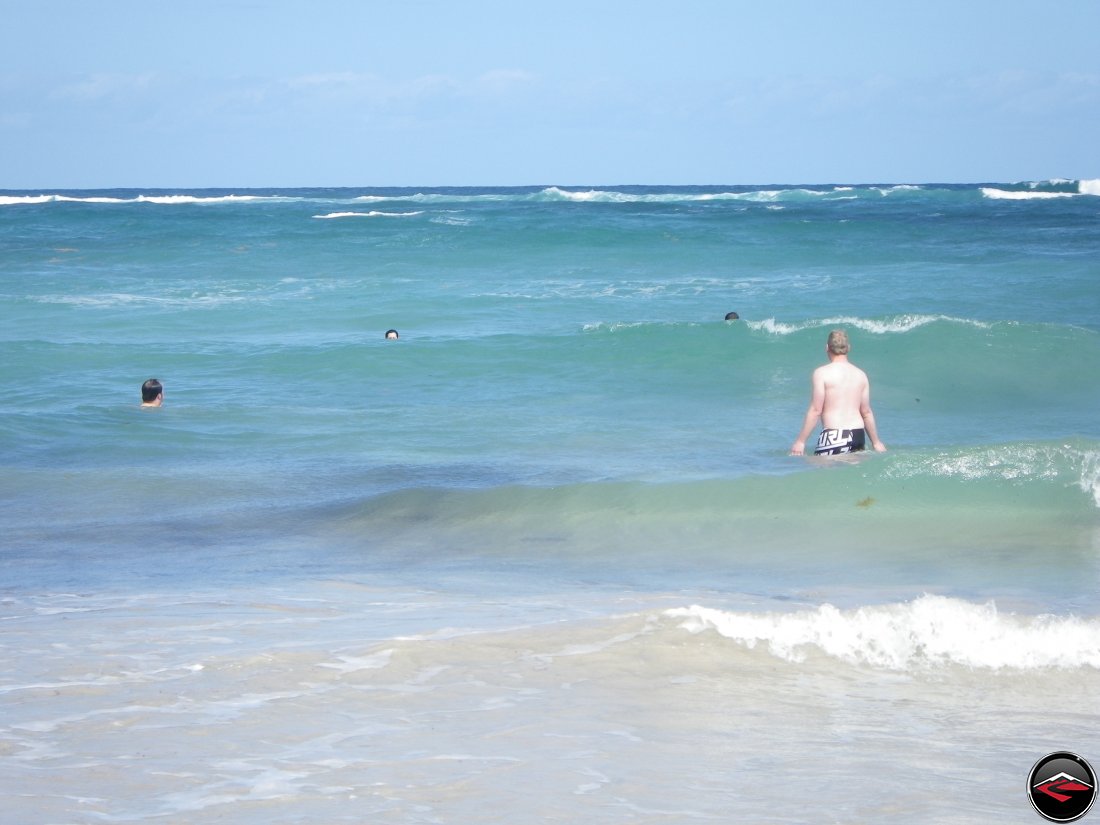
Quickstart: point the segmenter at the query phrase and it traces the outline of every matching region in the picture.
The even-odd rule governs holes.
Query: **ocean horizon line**
[[[475,182],[461,183],[392,183],[370,182],[340,183],[281,183],[261,184],[235,183],[208,183],[196,184],[176,183],[69,185],[56,183],[27,186],[0,187],[0,192],[26,192],[52,190],[69,191],[169,191],[173,190],[208,191],[240,190],[245,191],[376,188],[381,189],[429,189],[433,190],[482,189],[602,188],[611,189],[640,188],[652,189],[732,187],[742,189],[848,186],[857,187],[897,186],[948,187],[975,187],[995,185],[1028,186],[1076,184],[1100,179],[1099,171],[1095,177],[1084,175],[1073,177],[1056,176],[1031,178],[948,180],[944,179],[850,180],[834,179],[790,181],[645,182],[545,182],[511,183]]]
[[[694,201],[759,201],[769,203],[779,200],[800,199],[854,200],[862,197],[909,195],[924,197],[979,194],[985,200],[1058,200],[1088,196],[1100,196],[1100,179],[1074,180],[1059,178],[1041,181],[968,183],[894,183],[764,184],[651,185],[639,184],[487,186],[402,186],[278,187],[124,188],[0,190],[0,206],[32,205],[55,202],[74,202],[100,204],[145,203],[173,204],[291,200],[354,201],[411,200],[425,202],[516,199],[523,202],[569,201],[579,203],[652,203]],[[363,216],[357,213],[335,213],[338,217]],[[314,217],[334,217],[333,213]]]

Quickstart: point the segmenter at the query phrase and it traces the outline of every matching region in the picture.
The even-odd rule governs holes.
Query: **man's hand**
[[[805,446],[803,441],[795,441],[790,450],[789,455],[794,456],[800,456],[804,455]]]
[[[887,452],[887,447],[883,442],[879,441],[873,441],[873,447],[876,452]]]

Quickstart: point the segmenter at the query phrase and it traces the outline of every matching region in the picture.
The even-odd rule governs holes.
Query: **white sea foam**
[[[339,655],[337,662],[320,663],[320,667],[336,670],[343,674],[364,670],[370,670],[383,668],[389,665],[394,649],[389,648],[367,656],[357,656]]]
[[[149,203],[165,205],[297,201],[324,203],[341,202],[375,204],[388,202],[425,204],[515,202],[632,203],[670,203],[728,201],[740,201],[748,203],[771,203],[792,201],[857,199],[867,194],[885,196],[925,190],[921,185],[899,184],[888,186],[866,186],[837,185],[826,188],[804,187],[747,189],[740,191],[663,191],[659,192],[623,191],[612,189],[571,189],[553,185],[537,191],[455,192],[414,192],[406,194],[368,194],[351,197],[306,197],[290,189],[287,194],[235,194],[217,195],[191,194],[140,194],[132,197],[67,195],[52,193],[0,196],[0,205],[38,204],[54,202],[113,204]],[[1033,191],[998,195],[1006,190],[986,188],[987,197],[1069,196],[1075,193],[1053,193],[1034,190],[1041,184],[1029,184]],[[1097,194],[1100,190],[1100,180],[1079,182],[1080,193]]]
[[[205,197],[188,195],[142,196],[135,198],[132,202],[176,205],[176,204],[211,203],[225,203],[280,200],[288,200],[288,198],[275,196],[236,195],[215,196]]]
[[[783,323],[772,318],[745,322],[750,328],[778,335],[788,335],[811,329],[830,327],[850,327],[874,334],[905,333],[932,323],[944,322],[969,325],[984,329],[990,327],[989,323],[973,320],[940,315],[905,314],[882,320],[843,316],[797,323]]]
[[[387,195],[362,195],[349,199],[353,203],[374,204],[392,202],[427,204],[514,201],[565,201],[579,203],[665,203],[727,201],[770,203],[780,200],[828,197],[853,191],[854,187],[835,187],[829,190],[802,188],[715,192],[668,192],[646,193],[597,189],[573,190],[552,186],[535,192],[519,193],[505,192],[461,194],[453,192],[437,193],[427,192]],[[167,205],[316,200],[320,202],[333,202],[330,198],[306,198],[295,195],[228,195],[208,196],[188,194],[158,195],[139,195],[132,197],[87,196],[83,197],[57,194],[0,195],[0,205],[20,205],[64,202],[106,204],[123,204],[146,203]],[[313,217],[333,217],[374,216],[374,213],[338,212],[329,215],[317,215]]]
[[[105,197],[87,197],[81,198],[51,194],[49,195],[17,196],[0,196],[0,205],[13,205],[38,204],[56,202],[97,203],[117,203],[136,202],[136,199],[125,199]]]
[[[139,195],[132,198],[123,198],[100,196],[79,197],[54,194],[21,196],[0,196],[0,205],[19,205],[58,202],[101,204],[123,204],[146,203],[167,205],[190,204],[233,203],[259,201],[293,201],[301,198],[284,196],[234,195],[210,196],[184,195]]]
[[[1082,491],[1091,495],[1096,506],[1100,509],[1100,452],[1092,451],[1081,455],[1081,471],[1079,485]]]
[[[650,325],[646,322],[594,322],[584,324],[581,329],[585,332],[590,332],[603,331],[616,332],[622,330],[640,328]]]
[[[967,482],[988,480],[1013,482],[1033,480],[1058,482],[1068,488],[1076,486],[1100,508],[1100,452],[1084,443],[1029,443],[994,444],[986,447],[942,449],[929,452],[910,452],[889,464],[883,471],[884,478],[897,479],[926,478],[931,477],[960,479]]]
[[[78,198],[55,195],[40,195],[42,196],[8,197],[0,198],[0,204],[6,205],[27,204],[37,204],[51,202],[69,202],[111,204],[127,202],[120,198],[97,197]]]
[[[1060,199],[1076,197],[1078,193],[1064,192],[1028,191],[1005,190],[987,187],[982,187],[980,191],[985,198],[999,200],[1029,200]]]
[[[871,606],[845,611],[826,603],[816,609],[789,613],[741,613],[694,606],[666,611],[666,616],[681,620],[680,627],[694,634],[712,630],[751,649],[761,644],[774,656],[792,662],[803,662],[813,650],[850,663],[901,671],[933,666],[956,665],[987,669],[1100,668],[1100,619],[1044,616],[1026,617],[1000,613],[993,603],[979,604],[927,594],[909,603]]]
[[[608,190],[594,190],[578,191],[566,190],[556,187],[550,187],[538,193],[537,198],[541,200],[564,201],[579,203],[668,203],[689,200],[715,200],[737,197],[731,193],[726,195],[718,193],[687,195],[672,193],[659,193],[643,194],[620,192]]]
[[[640,636],[642,631],[633,631],[625,633],[621,633],[602,641],[568,645],[554,652],[543,654],[534,654],[532,658],[539,661],[551,661],[557,657],[568,656],[580,656],[598,653],[620,644],[632,641]]]
[[[113,308],[131,306],[143,306],[183,308],[207,308],[256,300],[255,296],[226,294],[216,295],[191,295],[175,297],[168,297],[122,293],[112,293],[100,295],[60,295],[50,294],[29,298],[34,302],[46,304],[58,304],[92,308]]]
[[[389,212],[372,210],[368,212],[362,212],[348,211],[314,215],[313,217],[319,219],[330,219],[364,217],[411,217],[424,214],[423,211],[401,212]]]
[[[895,193],[913,191],[920,191],[923,187],[918,185],[906,184],[900,184],[887,187],[872,187],[872,190],[880,193],[884,197]]]
[[[48,202],[54,199],[53,196],[45,195],[40,195],[36,196],[0,196],[0,205],[38,204]]]
[[[429,219],[433,223],[452,226],[468,226],[474,223],[473,218],[463,217],[457,217],[450,215],[437,215]]]
[[[1078,183],[1078,190],[1080,194],[1087,195],[1100,196],[1100,179],[1092,179],[1088,180],[1080,180]]]
[[[567,201],[581,203],[670,203],[724,201],[740,201],[760,203],[772,203],[782,200],[829,197],[843,191],[851,191],[851,187],[844,189],[821,190],[805,188],[777,189],[763,189],[740,192],[723,192],[693,193],[685,192],[639,193],[595,189],[582,191],[565,190],[558,187],[550,187],[541,191],[536,197],[545,200]],[[850,199],[855,196],[847,196],[835,200]]]
[[[355,203],[373,204],[391,202],[426,204],[461,203],[479,203],[524,200],[533,197],[528,194],[504,194],[492,193],[470,194],[446,193],[416,193],[405,195],[363,195],[350,199]]]
[[[631,196],[620,193],[597,190],[579,191],[569,191],[554,187],[550,187],[539,193],[548,198],[577,202],[591,202],[596,201],[607,202],[612,201],[625,202],[631,199]]]

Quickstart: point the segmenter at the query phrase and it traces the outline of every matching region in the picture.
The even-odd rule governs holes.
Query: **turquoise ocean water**
[[[1060,748],[1100,761],[1100,181],[1014,184],[0,192],[0,799],[17,822],[878,822],[1035,822],[1023,786],[1035,760]],[[836,460],[789,457],[829,329],[847,328],[889,452]],[[139,385],[154,376],[166,386],[162,409],[139,409]]]

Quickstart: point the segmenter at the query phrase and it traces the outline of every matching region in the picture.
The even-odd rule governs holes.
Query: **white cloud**
[[[296,93],[318,99],[341,99],[379,106],[403,105],[465,97],[503,96],[530,85],[536,77],[530,73],[519,69],[495,69],[471,78],[462,78],[440,74],[431,74],[400,78],[385,77],[374,73],[346,72],[318,73],[295,77],[286,82],[286,87]]]
[[[51,96],[55,98],[89,102],[101,101],[110,98],[126,98],[149,91],[154,86],[156,77],[153,73],[137,74],[98,73],[85,76],[71,83],[54,89]]]
[[[32,123],[32,119],[29,113],[23,112],[4,112],[0,114],[0,128],[7,129],[24,129],[29,127]]]
[[[1050,114],[1060,110],[1071,111],[1076,107],[1100,104],[1100,75],[1077,73],[1059,74],[1011,71],[976,76],[970,79],[969,86],[975,98],[1017,115],[1033,115]]]
[[[528,86],[535,81],[536,76],[524,70],[512,69],[498,69],[483,73],[470,84],[475,90],[492,94],[504,94]]]

